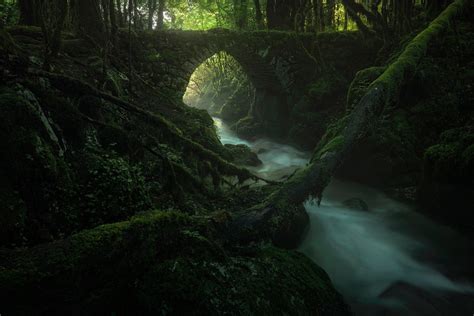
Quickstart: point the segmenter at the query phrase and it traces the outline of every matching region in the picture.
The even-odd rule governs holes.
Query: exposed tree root
[[[162,130],[168,133],[168,135],[181,143],[199,157],[210,162],[215,165],[221,174],[231,176],[237,176],[241,183],[247,180],[262,181],[269,184],[276,184],[276,182],[264,179],[253,174],[247,169],[238,167],[232,163],[228,162],[212,151],[184,136],[180,130],[173,124],[159,115],[125,101],[124,100],[101,91],[93,87],[89,84],[80,80],[68,76],[29,68],[28,73],[32,75],[49,79],[52,85],[59,90],[78,95],[90,95],[95,96],[111,103],[129,112],[140,116],[149,121]]]

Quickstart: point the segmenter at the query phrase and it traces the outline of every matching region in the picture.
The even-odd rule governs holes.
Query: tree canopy
[[[130,23],[134,29],[163,29],[205,30],[213,28],[226,28],[243,30],[268,29],[289,30],[310,32],[358,29],[367,32],[372,29],[387,36],[391,34],[402,34],[411,31],[420,15],[431,18],[437,15],[449,2],[445,0],[303,0],[138,0],[54,0],[50,1],[36,0],[3,0],[0,4],[3,24],[12,22],[18,19],[21,24],[41,25],[41,3],[46,2],[60,6],[68,6],[66,27],[78,30],[86,26],[88,31],[99,30],[107,24],[124,28]],[[18,13],[11,8],[18,6]]]

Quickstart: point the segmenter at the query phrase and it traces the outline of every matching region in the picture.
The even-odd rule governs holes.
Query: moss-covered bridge
[[[136,59],[143,59],[139,63],[139,73],[177,99],[182,99],[194,70],[207,59],[217,53],[223,51],[231,55],[243,68],[256,90],[256,96],[249,115],[256,123],[262,124],[264,130],[271,132],[285,126],[291,107],[301,101],[307,86],[327,69],[335,70],[350,77],[373,61],[373,57],[376,50],[372,41],[362,40],[361,36],[354,32],[322,33],[318,35],[309,33],[267,32],[238,32],[221,29],[207,31],[159,31],[148,33],[137,38],[138,43],[135,43]]]

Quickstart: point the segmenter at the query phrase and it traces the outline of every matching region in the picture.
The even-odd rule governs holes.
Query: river
[[[472,242],[448,227],[441,225],[414,211],[413,207],[390,198],[382,192],[359,184],[333,179],[325,192],[320,207],[309,201],[304,205],[310,217],[310,227],[299,249],[323,268],[329,275],[333,283],[349,304],[356,315],[474,315],[474,287],[468,278],[473,276],[474,261],[472,257],[474,250]],[[264,165],[251,169],[263,177],[274,179],[283,178],[307,163],[310,154],[267,139],[260,139],[251,142],[239,138],[219,118],[213,118],[222,144],[245,144],[258,154]],[[343,201],[352,198],[362,199],[369,207],[369,211],[352,210],[343,205]]]

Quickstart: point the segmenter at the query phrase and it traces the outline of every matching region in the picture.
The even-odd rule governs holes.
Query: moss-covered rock
[[[0,241],[1,246],[23,243],[34,244],[69,234],[75,230],[117,220],[122,220],[137,212],[149,209],[151,204],[148,192],[149,188],[138,164],[132,163],[116,153],[120,148],[113,143],[125,147],[116,134],[108,135],[105,127],[97,137],[96,132],[81,121],[81,115],[67,100],[42,91],[38,88],[36,94],[23,86],[11,88],[3,87],[0,94],[1,136],[4,141],[1,143],[0,170],[3,179],[0,193],[10,202],[5,205],[5,211],[12,214],[2,212],[5,222],[11,222],[13,227],[17,227],[17,233],[12,235],[9,231]],[[104,142],[104,146],[97,142],[96,137]]]
[[[104,312],[152,314],[160,313],[171,314],[216,315],[225,313],[236,314],[289,314],[295,312],[305,314],[346,315],[350,312],[341,297],[333,288],[326,274],[306,257],[298,252],[280,250],[270,246],[242,248],[225,251],[211,238],[208,221],[172,212],[161,212],[157,211],[135,217],[129,221],[106,225],[74,235],[66,240],[39,246],[26,250],[0,252],[0,301],[5,312],[14,312],[19,315],[50,312],[95,314]]]
[[[25,230],[21,233],[31,238],[46,239],[50,238],[47,223],[53,221],[46,211],[51,205],[52,196],[57,188],[65,187],[70,183],[69,172],[64,160],[64,148],[55,131],[31,91],[20,86],[14,89],[2,87],[0,95],[0,124],[2,128],[0,132],[1,141],[0,170],[7,184],[2,189],[7,190],[3,193],[10,197],[12,190],[24,203],[9,204],[12,213],[21,215]],[[1,244],[5,245],[9,240],[0,240]]]
[[[197,260],[193,258],[182,258],[165,262],[159,265],[147,274],[143,285],[141,298],[151,313],[163,312],[173,314],[219,315],[226,314],[255,314],[268,315],[297,313],[302,314],[324,314],[343,315],[349,313],[347,308],[332,288],[325,273],[300,253],[280,250],[272,247],[241,249],[223,261],[209,260]]]
[[[229,123],[234,123],[248,115],[250,110],[251,104],[253,101],[253,96],[251,95],[249,87],[245,85],[239,85],[232,95],[227,99],[221,108],[218,114],[222,119]]]
[[[250,166],[258,166],[262,164],[256,153],[252,152],[250,148],[246,145],[242,144],[234,145],[230,144],[226,144],[224,148],[228,149],[233,158],[233,162],[239,165]]]
[[[241,137],[246,138],[253,138],[257,136],[257,135],[261,135],[264,130],[263,125],[255,120],[255,118],[248,116],[246,116],[230,127]]]
[[[441,135],[441,143],[430,147],[425,151],[423,165],[423,176],[418,189],[418,199],[421,203],[426,211],[436,214],[450,221],[458,223],[464,223],[461,225],[471,227],[472,209],[466,206],[474,204],[474,185],[473,181],[474,175],[474,130],[472,126],[448,130]]]
[[[18,192],[14,190],[5,175],[1,174],[0,177],[0,222],[2,223],[3,227],[0,233],[0,239],[4,245],[21,245],[23,242],[24,233],[27,215],[27,209],[25,203]]]

